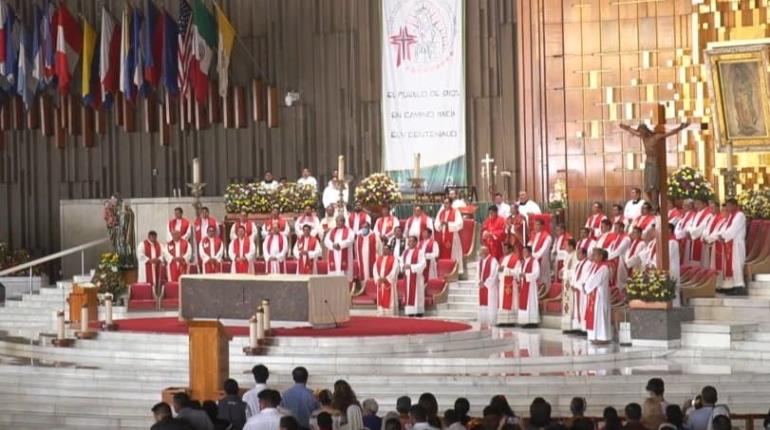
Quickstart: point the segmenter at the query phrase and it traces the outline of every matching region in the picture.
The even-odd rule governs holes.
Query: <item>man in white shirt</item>
[[[624,220],[624,224],[626,225],[629,232],[633,227],[632,225],[635,219],[640,216],[642,212],[642,207],[645,202],[641,197],[641,190],[638,188],[632,188],[631,192],[631,196],[630,200],[626,202],[623,213]]]
[[[340,200],[340,190],[337,185],[337,179],[338,173],[336,170],[332,172],[332,177],[323,192],[322,199],[323,206],[327,207],[333,204],[337,204]],[[347,205],[349,198],[349,188],[347,183],[345,183],[342,193],[342,199],[344,203],[343,207]]]
[[[259,185],[264,189],[269,191],[273,191],[277,190],[279,186],[279,182],[274,179],[272,172],[269,171],[265,172],[263,181]]]
[[[267,388],[267,381],[269,378],[269,371],[267,367],[259,363],[252,368],[252,373],[256,383],[254,387],[243,394],[242,400],[247,404],[247,411],[246,409],[247,418],[255,415],[260,412],[260,406],[258,396],[259,393]]]
[[[519,213],[523,216],[529,221],[529,214],[540,214],[541,210],[537,203],[533,201],[529,200],[528,193],[522,190],[519,193],[518,197]]]
[[[243,430],[280,430],[280,421],[283,415],[278,409],[281,402],[281,396],[278,391],[267,388],[261,391],[258,395],[260,412],[250,417],[243,428]]]
[[[500,216],[507,219],[510,215],[511,211],[510,205],[506,203],[501,193],[495,193],[494,198],[494,202],[498,209],[498,216]]]
[[[301,176],[296,182],[301,185],[312,186],[314,190],[317,190],[317,180],[311,174],[310,170],[307,168],[303,168]]]

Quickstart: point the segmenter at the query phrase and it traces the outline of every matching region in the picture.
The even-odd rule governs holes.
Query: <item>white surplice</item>
[[[460,232],[463,227],[463,219],[460,211],[453,207],[451,210],[454,211],[453,217],[450,217],[447,210],[442,206],[435,218],[434,223],[435,238],[438,240],[445,234],[452,236],[451,241],[452,245],[451,252],[451,257],[458,265],[458,273],[464,273],[463,254],[462,244],[460,236]],[[443,226],[444,222],[446,225],[446,230]]]
[[[725,280],[722,288],[729,289],[737,287],[744,287],[745,283],[743,273],[743,269],[746,258],[746,246],[745,242],[746,232],[746,218],[743,212],[739,211],[728,216],[721,235],[726,241],[725,246],[732,246],[732,259],[731,263],[732,271],[732,277],[725,276]]]
[[[610,303],[609,288],[611,273],[609,267],[605,264],[594,264],[584,285],[584,293],[587,297],[587,307],[585,316],[587,323],[586,331],[588,335],[587,338],[590,341],[608,341],[612,340],[611,308]],[[594,311],[589,315],[592,305]],[[590,326],[592,321],[593,327]]]
[[[540,324],[538,288],[538,282],[540,278],[540,269],[539,264],[536,258],[532,256],[527,259],[521,259],[517,264],[514,272],[519,284],[519,306],[517,312],[517,323],[521,325],[532,324]],[[526,300],[522,303],[522,289],[528,286],[528,290]]]
[[[400,260],[400,267],[405,276],[405,285],[406,301],[404,309],[406,315],[415,315],[424,313],[425,307],[425,287],[423,275],[423,271],[426,265],[425,259],[421,252],[417,247],[412,249],[407,249]]]
[[[492,325],[496,324],[496,318],[498,306],[498,293],[499,271],[497,260],[493,256],[489,255],[485,258],[478,261],[478,270],[479,304],[478,322],[481,324]],[[482,303],[482,296],[486,296],[486,304]]]
[[[263,254],[266,264],[266,270],[267,274],[272,274],[285,273],[285,261],[287,257],[289,249],[289,241],[287,237],[280,233],[277,234],[271,233],[264,238],[262,248]]]

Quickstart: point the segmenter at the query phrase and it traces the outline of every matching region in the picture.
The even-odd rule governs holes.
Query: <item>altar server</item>
[[[584,287],[584,292],[587,296],[587,303],[585,315],[587,336],[587,339],[593,343],[607,343],[611,341],[613,337],[611,319],[610,290],[610,272],[607,262],[608,251],[601,249],[595,249],[593,253],[593,265],[586,280]]]
[[[487,217],[481,227],[481,241],[484,246],[486,246],[490,254],[499,261],[501,260],[503,255],[502,246],[506,236],[505,231],[505,221],[502,217],[498,216],[497,206],[491,205],[488,209]]]
[[[191,230],[191,223],[187,218],[183,216],[183,211],[181,207],[174,208],[174,217],[168,222],[167,229],[167,239],[172,241],[173,237],[173,232],[176,231],[180,232],[180,239],[190,240],[192,239]]]
[[[496,325],[512,325],[516,323],[517,293],[517,286],[514,271],[519,260],[519,256],[511,244],[505,244],[505,255],[499,268],[502,278],[502,282],[500,286],[497,316],[496,321]]]
[[[355,201],[353,212],[347,216],[347,226],[352,230],[354,234],[358,235],[359,231],[365,226],[363,225],[372,226],[371,217],[363,209],[362,203],[359,199]]]
[[[266,270],[267,274],[275,274],[286,273],[285,266],[285,262],[289,252],[289,241],[287,236],[281,233],[279,225],[275,223],[271,226],[271,230],[265,237],[262,244],[263,257],[266,263]]]
[[[358,275],[360,280],[364,282],[373,278],[373,267],[380,248],[380,243],[376,235],[370,229],[369,221],[364,220],[355,238],[355,260],[358,266]]]
[[[324,241],[328,253],[327,258],[329,269],[329,274],[346,276],[348,282],[353,282],[353,245],[355,240],[355,236],[352,231],[345,224],[345,220],[342,215],[338,215],[336,219],[336,226],[328,232]]]
[[[550,234],[545,230],[544,221],[541,219],[536,219],[534,225],[534,230],[532,238],[529,244],[532,256],[538,261],[540,278],[538,283],[543,285],[550,286],[551,280],[550,250],[552,241]]]
[[[743,212],[740,210],[736,199],[732,198],[726,200],[727,216],[724,226],[718,237],[724,241],[725,251],[724,284],[723,282],[722,289],[726,294],[733,295],[745,294],[745,284],[743,272],[746,256],[746,247],[745,243],[746,231],[746,218]]]
[[[478,276],[479,298],[479,307],[478,322],[482,325],[492,325],[496,324],[496,319],[498,303],[499,264],[497,260],[489,251],[487,247],[482,246],[479,251]]]
[[[397,280],[400,269],[399,264],[399,259],[395,256],[389,246],[383,246],[382,255],[377,257],[374,267],[374,280],[377,284],[377,307],[378,315],[386,316],[393,316],[398,315]]]
[[[157,232],[150,230],[147,237],[138,247],[136,252],[138,265],[137,270],[138,274],[137,281],[144,283],[149,283],[156,287],[160,285],[160,270],[162,262],[163,254],[162,246],[157,239]]]
[[[167,279],[171,282],[178,282],[180,277],[187,272],[192,256],[192,247],[188,241],[182,237],[182,232],[179,230],[172,230],[172,240],[168,242],[164,250],[164,257],[167,267]]]
[[[342,194],[340,191],[338,180],[338,171],[336,170],[332,172],[332,176],[324,190],[322,196],[322,202],[325,208],[333,204],[338,204],[341,199],[344,206],[348,203],[349,195],[349,188],[347,182],[343,183]]]
[[[244,227],[245,237],[248,238],[252,243],[256,243],[257,240],[258,230],[254,222],[248,220],[248,214],[245,212],[241,212],[238,218],[233,225],[230,230],[230,241],[235,240],[238,236],[237,232],[240,227]]]
[[[302,226],[302,235],[298,237],[293,250],[293,254],[297,261],[297,274],[317,274],[317,262],[322,254],[322,248],[319,239],[313,233],[313,229],[309,223]]]
[[[435,218],[434,223],[435,239],[438,243],[440,248],[439,254],[439,258],[444,259],[453,259],[458,265],[458,273],[464,273],[463,262],[463,252],[460,232],[463,228],[463,219],[460,211],[452,205],[450,198],[444,198],[443,204]]]
[[[287,239],[290,234],[290,229],[289,224],[284,216],[280,212],[278,207],[274,207],[271,212],[270,216],[265,222],[262,227],[261,235],[265,238],[272,230],[274,226],[277,226],[279,233],[283,234]]]
[[[304,226],[307,225],[311,227],[311,235],[318,237],[318,235],[322,232],[320,220],[311,206],[306,206],[302,215],[301,215],[295,220],[294,227],[295,232],[298,236],[302,234],[304,229]]]
[[[217,228],[213,225],[209,225],[207,228],[207,235],[200,241],[198,249],[198,254],[201,261],[202,272],[205,274],[218,273],[222,272],[222,260],[224,253],[224,245],[222,241],[217,235]]]
[[[424,213],[421,206],[417,205],[413,207],[413,215],[407,219],[405,226],[405,235],[408,237],[414,236],[417,238],[421,237],[421,232],[433,225],[431,218]]]
[[[232,261],[231,268],[231,273],[254,273],[254,269],[253,265],[256,255],[256,246],[246,235],[246,227],[242,225],[237,228],[236,238],[229,243],[228,255]]]
[[[399,224],[399,220],[395,216],[390,213],[390,208],[387,206],[383,206],[379,217],[376,221],[373,230],[382,244],[386,244],[393,236],[396,228]]]
[[[428,279],[434,279],[438,277],[437,272],[437,263],[439,255],[439,246],[433,238],[432,230],[429,228],[422,232],[421,240],[418,245],[426,261],[426,267],[424,271],[424,280],[427,284]]]
[[[529,220],[529,215],[534,214],[541,214],[541,209],[537,203],[529,199],[527,191],[521,190],[518,195],[518,212],[527,219],[527,224]]]
[[[533,256],[531,246],[525,246],[522,251],[522,258],[518,263],[514,271],[514,275],[518,281],[519,287],[517,319],[517,323],[522,326],[531,327],[540,324],[538,288],[538,282],[541,277],[538,259]]]
[[[418,240],[417,236],[409,236],[407,244],[408,247],[401,258],[400,265],[401,269],[404,274],[405,286],[405,314],[408,316],[422,316],[424,313],[425,299],[425,287],[423,275],[423,271],[426,265],[424,257],[418,246]]]
[[[606,215],[603,212],[603,207],[602,203],[598,202],[594,202],[592,206],[592,213],[586,221],[585,226],[586,227],[591,229],[592,237],[593,239],[597,239],[601,234],[601,224],[603,220],[607,219]]]

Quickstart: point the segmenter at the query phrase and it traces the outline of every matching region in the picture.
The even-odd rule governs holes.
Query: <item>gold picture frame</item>
[[[715,141],[720,152],[725,150],[728,144],[732,145],[734,151],[770,151],[770,92],[768,88],[768,71],[770,67],[767,44],[754,44],[713,48],[706,51],[710,68],[710,85]]]

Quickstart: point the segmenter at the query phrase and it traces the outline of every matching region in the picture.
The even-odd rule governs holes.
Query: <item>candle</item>
[[[339,155],[338,160],[338,180],[343,181],[344,181],[345,175],[345,159],[344,155]]]
[[[83,306],[81,310],[81,332],[88,332],[89,326],[89,313],[88,308],[87,306]]]
[[[264,316],[263,317],[263,324],[265,332],[269,332],[271,329],[271,323],[270,302],[268,299],[262,299],[262,307]]]
[[[200,159],[196,157],[196,158],[193,159],[192,170],[193,183],[197,184],[201,183],[201,170]]]
[[[65,325],[64,312],[62,311],[58,311],[57,314],[57,339],[62,341],[65,337]]]
[[[105,300],[105,325],[109,325],[113,324],[113,317],[112,298],[108,296]]]
[[[414,178],[420,178],[420,163],[421,155],[420,153],[416,153],[415,155],[414,153],[414,165],[413,174]]]
[[[258,326],[256,314],[250,318],[249,323],[249,347],[253,349],[258,348],[258,334],[257,336]]]
[[[256,336],[258,341],[259,341],[263,340],[265,336],[264,329],[264,312],[262,308],[259,308],[256,315],[257,334]]]

